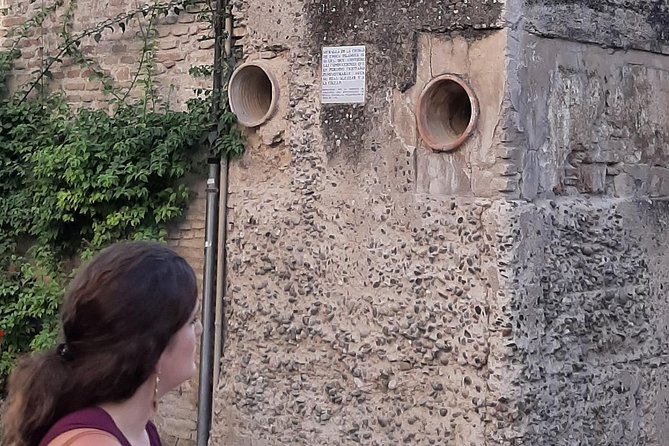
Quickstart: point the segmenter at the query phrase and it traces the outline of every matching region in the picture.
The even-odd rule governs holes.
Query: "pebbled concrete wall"
[[[236,31],[247,60],[259,59],[276,72],[285,73],[278,113],[269,123],[249,132],[247,154],[231,166],[226,347],[220,384],[216,392],[213,444],[445,444],[485,444],[493,427],[487,409],[503,390],[490,388],[491,339],[503,336],[489,324],[491,305],[500,289],[495,250],[495,220],[488,217],[493,201],[507,185],[500,171],[488,174],[484,166],[496,167],[499,144],[496,128],[503,99],[505,34],[499,31],[502,9],[498,2],[388,4],[381,2],[235,2]],[[494,98],[484,102],[483,125],[454,164],[447,155],[427,153],[416,137],[413,110],[418,95],[435,70],[459,70]],[[368,100],[364,106],[320,106],[320,46],[366,43],[368,54]],[[437,175],[449,162],[452,182]],[[471,76],[459,67],[459,62],[472,64]],[[473,35],[475,27],[487,30]],[[458,47],[448,37],[452,31]]]
[[[665,445],[669,434],[668,303],[665,293],[668,265],[666,152],[669,140],[666,3],[662,2],[474,1],[465,2],[295,1],[239,0],[234,3],[237,39],[246,60],[260,59],[280,77],[279,112],[265,125],[248,131],[248,152],[231,166],[226,345],[219,388],[216,392],[213,444],[292,444],[615,445]],[[417,96],[434,75],[457,73],[473,87],[481,105],[479,127],[461,148],[449,153],[434,153],[422,143],[415,126]],[[367,99],[364,105],[321,105],[319,97],[321,46],[363,44],[367,47]]]

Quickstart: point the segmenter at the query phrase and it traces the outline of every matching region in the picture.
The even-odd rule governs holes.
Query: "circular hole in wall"
[[[255,62],[251,62],[242,65],[235,70],[230,79],[228,92],[231,110],[236,116],[239,123],[247,127],[255,127],[264,123],[273,116],[278,96],[278,85],[272,73],[265,67]]]
[[[478,102],[473,92],[463,80],[454,75],[446,74],[437,77],[428,83],[418,99],[417,116],[418,129],[422,139],[430,148],[440,151],[453,150],[462,144],[472,133],[475,127],[478,116]]]

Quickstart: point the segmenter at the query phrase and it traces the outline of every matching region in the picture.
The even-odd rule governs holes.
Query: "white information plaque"
[[[322,78],[321,101],[325,104],[365,103],[365,97],[366,61],[365,46],[322,47]]]

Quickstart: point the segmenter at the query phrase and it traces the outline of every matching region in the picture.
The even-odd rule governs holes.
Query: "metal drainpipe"
[[[212,368],[214,321],[213,314],[216,267],[217,228],[218,212],[217,203],[219,190],[218,186],[219,168],[219,159],[209,159],[209,173],[207,183],[207,197],[205,253],[205,265],[203,289],[202,316],[203,333],[201,339],[197,429],[197,446],[207,446],[210,432],[211,423],[212,393],[213,389],[212,380]]]
[[[220,159],[211,157],[208,161],[209,173],[207,181],[205,239],[205,259],[203,291],[202,314],[203,333],[201,338],[197,420],[197,446],[208,446],[210,434],[212,415],[213,385],[212,380],[213,372],[212,363],[214,350],[213,341],[215,335],[214,316],[214,300],[218,244],[217,240],[219,212],[218,204]],[[214,48],[214,59],[212,115],[214,122],[218,122],[220,111],[220,101],[222,89],[222,77],[221,68],[222,64],[223,0],[216,0],[216,5],[213,22],[215,43]]]
[[[217,280],[215,314],[214,356],[213,369],[213,386],[214,392],[218,387],[218,382],[221,369],[221,361],[225,340],[224,309],[224,299],[227,286],[226,262],[227,222],[228,175],[229,167],[229,156],[221,157],[219,208],[218,252],[217,273]],[[225,20],[225,31],[226,35],[224,49],[225,57],[229,64],[231,69],[234,64],[232,49],[232,43],[233,21],[230,2],[228,1],[225,8],[226,13]],[[212,412],[212,418],[216,415]]]
[[[218,232],[218,247],[216,285],[214,346],[213,359],[213,390],[217,389],[221,366],[222,351],[225,339],[224,326],[224,299],[226,288],[226,251],[227,229],[227,212],[228,160],[226,156],[221,159],[220,172],[219,215]],[[215,416],[212,411],[212,418]]]

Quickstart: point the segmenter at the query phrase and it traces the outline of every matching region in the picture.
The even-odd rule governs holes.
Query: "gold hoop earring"
[[[155,412],[157,411],[158,403],[158,389],[160,382],[160,377],[157,373],[154,384],[154,392],[152,404],[153,411]]]

